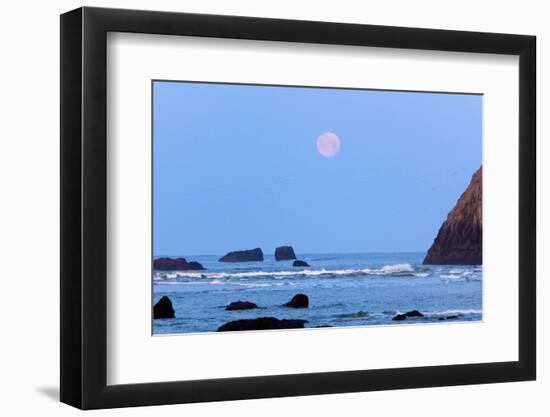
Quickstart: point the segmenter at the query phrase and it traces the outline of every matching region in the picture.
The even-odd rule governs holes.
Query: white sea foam
[[[425,269],[417,271],[409,264],[404,264],[386,265],[379,269],[367,268],[356,269],[352,268],[340,269],[313,269],[293,270],[271,271],[224,272],[211,272],[203,273],[184,271],[164,272],[162,273],[156,272],[152,278],[156,281],[163,281],[181,278],[186,279],[217,279],[238,278],[242,279],[257,278],[264,278],[283,279],[290,276],[303,276],[307,277],[326,276],[372,275],[385,276],[408,274],[419,277],[424,277],[428,276],[432,273]]]
[[[389,273],[410,272],[414,272],[414,268],[409,264],[406,263],[404,264],[386,265],[380,269],[380,272],[385,273]]]
[[[454,310],[449,310],[439,311],[424,313],[426,315],[438,316],[457,315],[479,314],[482,314],[482,310],[474,309],[452,309]]]

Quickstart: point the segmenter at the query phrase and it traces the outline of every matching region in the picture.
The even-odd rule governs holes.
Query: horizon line
[[[358,252],[300,252],[301,255],[339,255],[370,254],[403,254],[422,253],[426,253],[428,250],[408,250],[406,251],[380,251]],[[182,256],[223,256],[231,252],[252,250],[256,248],[250,249],[244,249],[221,253],[207,254],[203,253],[175,254],[162,253],[160,254],[153,254],[153,257],[159,257],[163,256],[167,257]],[[276,256],[270,252],[266,254],[264,251],[264,256]],[[295,253],[297,257],[300,254]]]

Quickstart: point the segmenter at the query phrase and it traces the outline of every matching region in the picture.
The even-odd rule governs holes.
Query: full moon
[[[328,158],[332,157],[336,155],[340,152],[341,143],[339,137],[335,134],[331,132],[325,132],[318,137],[316,142],[316,146],[319,153],[321,156]]]

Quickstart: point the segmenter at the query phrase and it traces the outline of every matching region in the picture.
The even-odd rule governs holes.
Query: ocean
[[[345,326],[400,325],[424,323],[444,323],[482,320],[482,266],[447,266],[421,265],[425,253],[328,254],[300,254],[299,259],[309,262],[310,268],[297,268],[292,266],[292,261],[275,261],[273,256],[265,255],[264,262],[218,263],[219,255],[190,256],[186,259],[200,262],[206,269],[202,271],[153,271],[153,304],[166,294],[172,301],[176,318],[153,320],[153,334],[171,334],[205,332],[215,332],[222,324],[235,320],[271,316],[280,319],[307,319],[306,328],[325,326],[337,327]],[[297,309],[281,306],[299,292],[309,296],[309,307]],[[258,305],[259,309],[232,311],[226,311],[225,306],[234,301],[250,301]],[[392,320],[394,316],[412,310],[419,310],[424,316],[398,321]]]

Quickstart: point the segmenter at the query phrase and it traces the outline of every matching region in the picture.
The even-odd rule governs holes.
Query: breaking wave
[[[206,272],[202,273],[198,272],[183,271],[165,272],[155,272],[153,279],[156,281],[161,281],[183,279],[237,279],[262,278],[283,279],[287,277],[293,277],[342,276],[395,276],[393,277],[405,276],[426,277],[431,275],[431,271],[427,269],[417,269],[407,263],[402,264],[386,265],[381,268],[368,268],[320,269],[269,271],[224,272]]]

